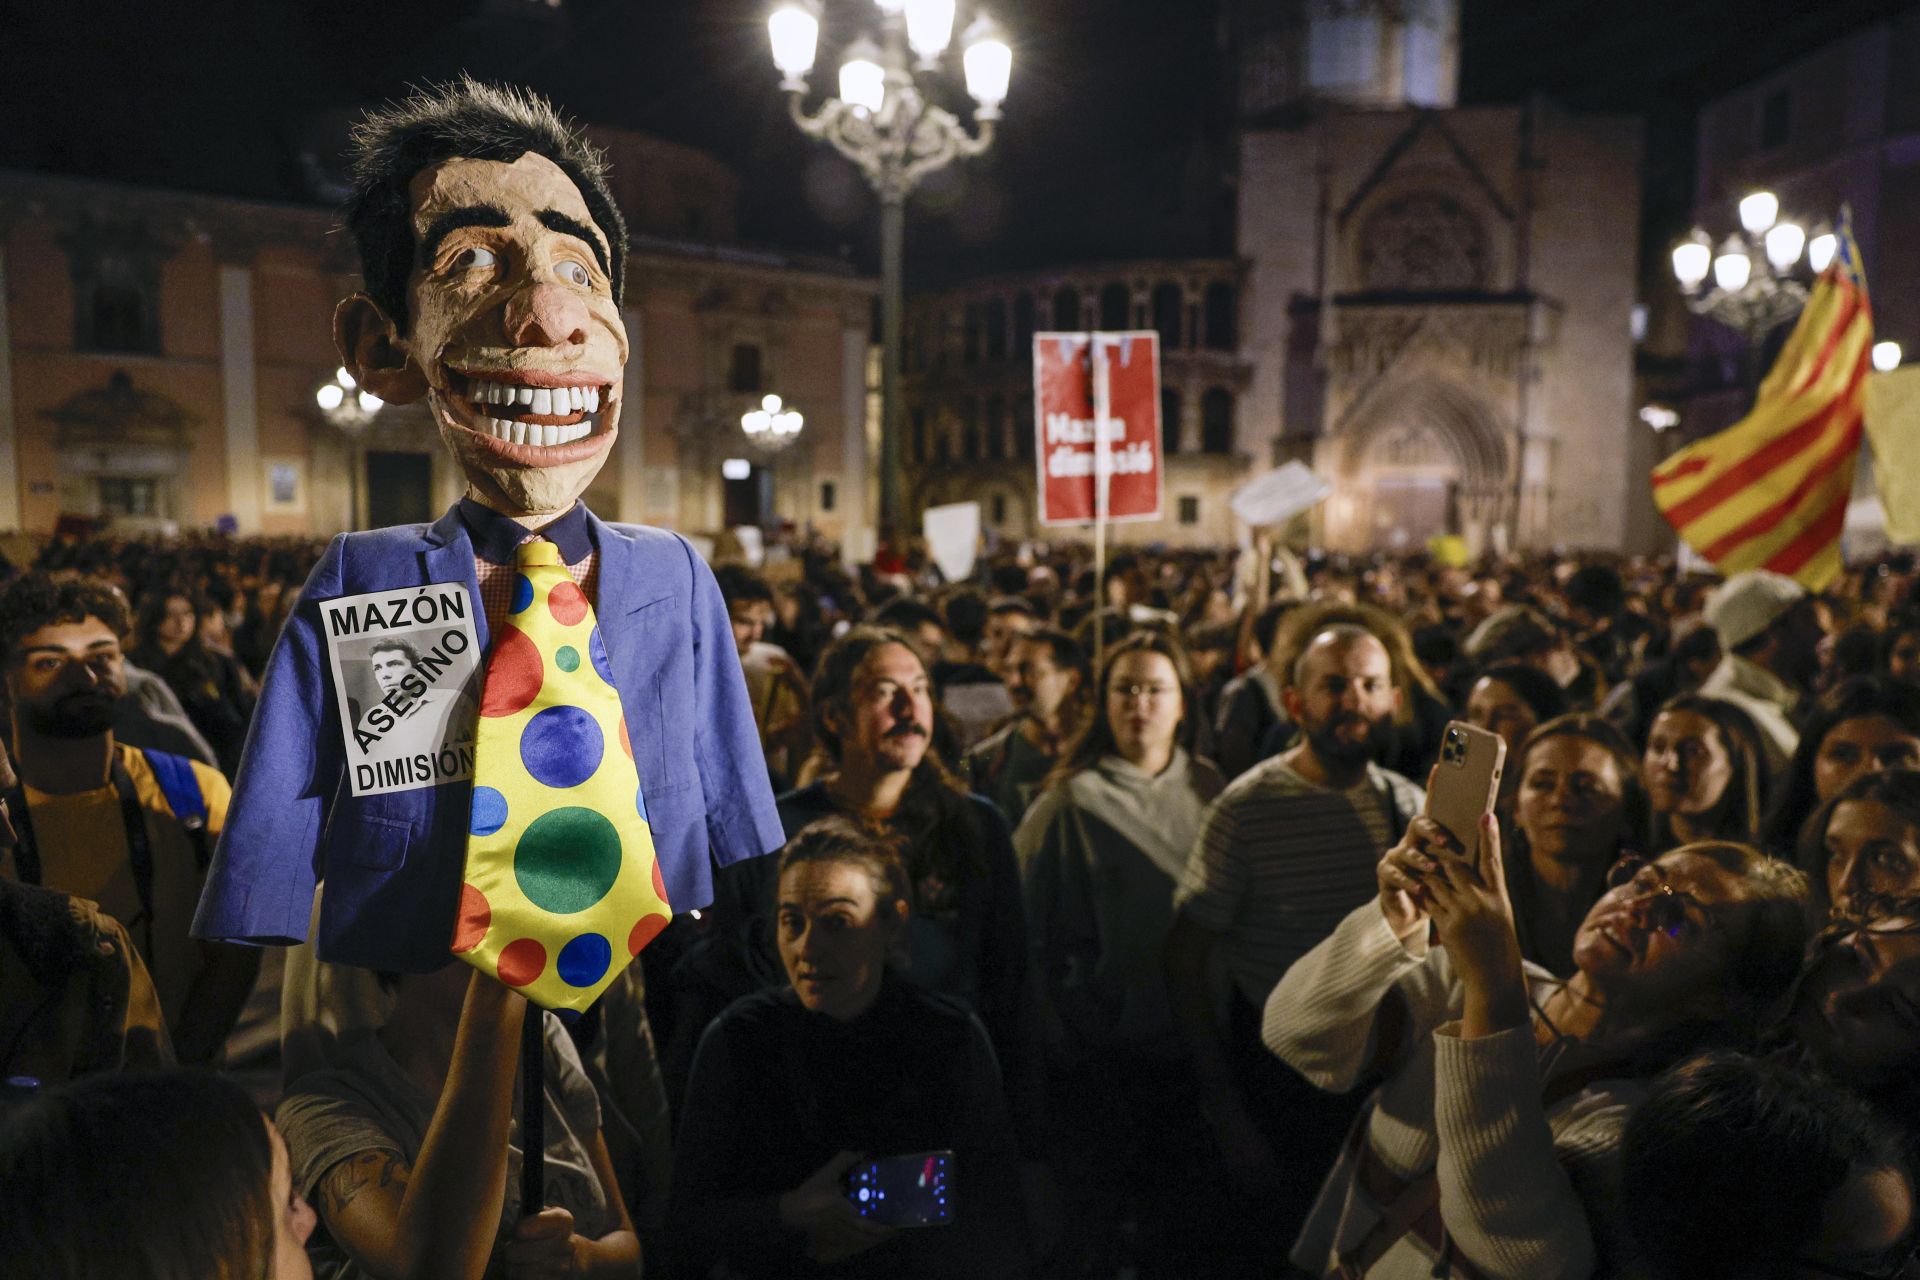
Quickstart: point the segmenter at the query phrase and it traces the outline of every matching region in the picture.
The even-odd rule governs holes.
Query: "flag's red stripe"
[[[1809,493],[1841,466],[1857,455],[1859,430],[1857,426],[1848,432],[1841,444],[1817,462],[1785,497],[1764,509],[1739,527],[1722,536],[1701,552],[1707,559],[1717,563],[1738,546],[1773,529],[1801,503]]]
[[[1708,458],[1696,456],[1677,463],[1663,474],[1656,473],[1653,478],[1653,483],[1656,487],[1697,473],[1709,467],[1712,463]]]
[[[1812,558],[1842,534],[1849,494],[1840,494],[1799,536],[1769,559],[1765,566],[1768,570],[1792,576]]]
[[[1817,414],[1767,443],[1718,476],[1700,491],[1663,512],[1675,528],[1683,528],[1733,494],[1760,478],[1819,438],[1832,424],[1832,418],[1843,412],[1858,412],[1858,406],[1853,403],[1853,394],[1862,376],[1861,369],[1856,369],[1847,387]]]
[[[1846,292],[1844,307],[1838,319],[1831,327],[1825,338],[1822,348],[1810,371],[1794,385],[1790,395],[1798,395],[1816,380],[1826,368],[1836,347],[1850,325],[1862,309],[1864,299],[1862,293],[1849,285],[1845,286]]]

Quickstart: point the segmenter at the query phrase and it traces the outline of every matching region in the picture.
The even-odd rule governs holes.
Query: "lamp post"
[[[356,525],[359,520],[360,457],[359,438],[384,406],[383,400],[358,386],[351,374],[343,367],[335,370],[333,376],[315,387],[314,400],[322,416],[347,439],[349,450],[349,526]]]
[[[1759,189],[1741,199],[1737,208],[1741,231],[1727,236],[1717,247],[1707,232],[1697,227],[1671,251],[1671,267],[1691,311],[1740,332],[1746,339],[1746,381],[1750,392],[1757,381],[1759,353],[1770,332],[1800,311],[1809,293],[1800,266],[1816,277],[1831,263],[1837,248],[1837,236],[1823,224],[1810,236],[1798,222],[1781,220],[1778,197],[1771,192]]]
[[[762,496],[768,521],[774,516],[774,497],[773,472],[775,457],[795,441],[804,427],[804,416],[784,403],[781,396],[769,394],[762,398],[758,407],[741,415],[740,426],[746,436],[750,452],[759,456],[764,463]]]
[[[971,133],[954,114],[928,100],[914,74],[938,72],[953,40],[957,0],[874,0],[880,11],[880,41],[862,35],[846,48],[838,76],[839,93],[810,115],[806,110],[807,76],[814,66],[820,26],[820,0],[780,0],[767,21],[773,56],[795,125],[808,136],[825,140],[860,168],[881,202],[882,336],[881,527],[897,538],[902,529],[900,458],[903,411],[900,390],[904,208],[906,198],[921,179],[959,157],[980,155],[991,144],[1010,78],[1012,53],[995,24],[981,13],[961,38],[966,90],[975,102],[976,132]]]

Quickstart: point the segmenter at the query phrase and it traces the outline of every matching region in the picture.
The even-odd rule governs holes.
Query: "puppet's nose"
[[[535,284],[515,295],[508,303],[506,311],[506,336],[512,345],[550,347],[582,344],[586,341],[589,316],[585,303],[576,293],[553,284]]]

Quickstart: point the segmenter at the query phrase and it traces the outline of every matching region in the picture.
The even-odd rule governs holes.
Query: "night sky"
[[[9,6],[0,72],[0,166],[279,200],[321,200],[355,108],[464,69],[537,87],[579,118],[651,132],[714,152],[743,175],[742,238],[853,258],[873,266],[874,202],[852,168],[790,125],[766,48],[764,0],[566,0],[564,22],[527,17],[536,0],[222,0],[192,4],[64,0]],[[1217,0],[1002,0],[992,7],[1015,41],[1014,79],[1000,142],[985,157],[946,169],[917,194],[909,220],[909,266],[919,280],[1077,259],[1231,253],[1230,193],[1222,181],[1230,106]],[[1580,109],[1643,113],[1650,118],[1649,226],[1684,219],[1694,105],[1860,23],[1909,6],[1883,0],[1465,0],[1462,102],[1506,102],[1540,91]],[[823,69],[871,10],[866,0],[828,0]]]

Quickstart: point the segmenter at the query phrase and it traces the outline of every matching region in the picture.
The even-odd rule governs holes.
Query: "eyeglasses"
[[[1838,1280],[1920,1280],[1920,1237],[1897,1248],[1894,1255],[1887,1260],[1871,1265],[1871,1269],[1844,1267],[1803,1258],[1795,1258],[1795,1266],[1821,1276],[1834,1277]]]
[[[1132,683],[1111,685],[1109,689],[1109,696],[1128,703],[1143,699],[1150,703],[1159,703],[1178,695],[1180,691],[1179,686],[1164,684],[1145,684]]]
[[[1672,885],[1665,868],[1655,861],[1636,856],[1620,858],[1609,871],[1607,883],[1611,889],[1632,885],[1641,891],[1636,900],[1650,925],[1670,937],[1693,936],[1712,930],[1725,934],[1725,928],[1695,896]]]

